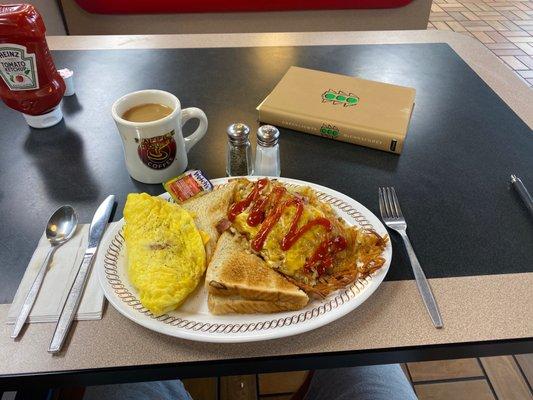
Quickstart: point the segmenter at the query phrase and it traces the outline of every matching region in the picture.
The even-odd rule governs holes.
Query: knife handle
[[[60,351],[62,347],[80,303],[95,252],[95,251],[91,252],[86,252],[81,263],[80,267],[68,296],[65,302],[61,313],[51,342],[48,351],[50,353],[56,353]]]

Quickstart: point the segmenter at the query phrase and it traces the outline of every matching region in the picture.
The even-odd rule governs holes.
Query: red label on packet
[[[175,178],[173,178],[163,184],[165,189],[178,204],[186,200],[203,193],[211,191],[213,187],[212,183],[206,178],[200,170],[190,170]]]

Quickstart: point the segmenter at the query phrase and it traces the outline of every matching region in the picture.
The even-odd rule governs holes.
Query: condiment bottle
[[[254,166],[255,175],[262,176],[280,176],[280,161],[279,140],[280,132],[276,127],[269,125],[263,125],[257,129],[257,144],[255,156],[255,168]]]
[[[32,5],[26,4],[15,4],[13,5],[0,5],[0,97],[8,107],[21,112],[29,125],[36,128],[44,128],[57,124],[63,117],[59,106],[65,90],[65,85],[54,64],[45,37],[45,25],[40,15]]]
[[[251,175],[253,170],[251,155],[251,147],[249,139],[249,134],[250,130],[248,126],[242,123],[233,123],[227,129],[228,140],[227,163],[226,172],[228,176],[242,176]]]

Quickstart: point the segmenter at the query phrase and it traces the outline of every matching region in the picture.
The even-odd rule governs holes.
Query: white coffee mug
[[[159,90],[142,90],[127,94],[116,101],[112,107],[112,115],[123,143],[124,155],[127,169],[131,177],[138,181],[151,184],[164,182],[180,174],[186,169],[188,163],[187,152],[206,134],[208,123],[207,118],[204,112],[197,108],[187,108],[182,110],[179,99],[171,93]],[[173,109],[172,113],[167,116],[157,120],[148,122],[132,122],[122,118],[125,112],[136,106],[149,103],[162,104]],[[195,132],[184,139],[182,132],[183,125],[191,118],[199,118],[199,125]]]

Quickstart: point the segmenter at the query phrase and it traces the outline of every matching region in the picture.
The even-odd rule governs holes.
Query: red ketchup
[[[303,200],[296,196],[290,196],[288,200],[281,201],[287,190],[281,186],[276,186],[267,197],[262,192],[268,183],[268,179],[264,178],[255,183],[252,190],[245,199],[233,204],[229,211],[228,219],[233,222],[237,216],[250,206],[250,212],[246,222],[250,226],[261,226],[251,242],[252,249],[261,252],[268,235],[279,220],[287,207],[296,206],[296,211],[288,231],[284,236],[280,244],[282,250],[287,251],[307,232],[315,227],[320,226],[326,231],[326,238],[320,243],[303,267],[306,272],[316,271],[319,276],[325,274],[332,265],[335,254],[346,249],[347,243],[344,237],[340,236],[329,237],[333,227],[330,220],[320,217],[309,221],[298,229],[298,227],[304,208]],[[273,205],[271,212],[267,215],[265,210],[268,205]]]
[[[21,112],[30,126],[37,128],[44,128],[57,124],[63,117],[59,104],[65,91],[65,85],[54,64],[45,37],[45,26],[40,15],[32,5],[24,4],[0,5],[0,98],[11,108]]]

